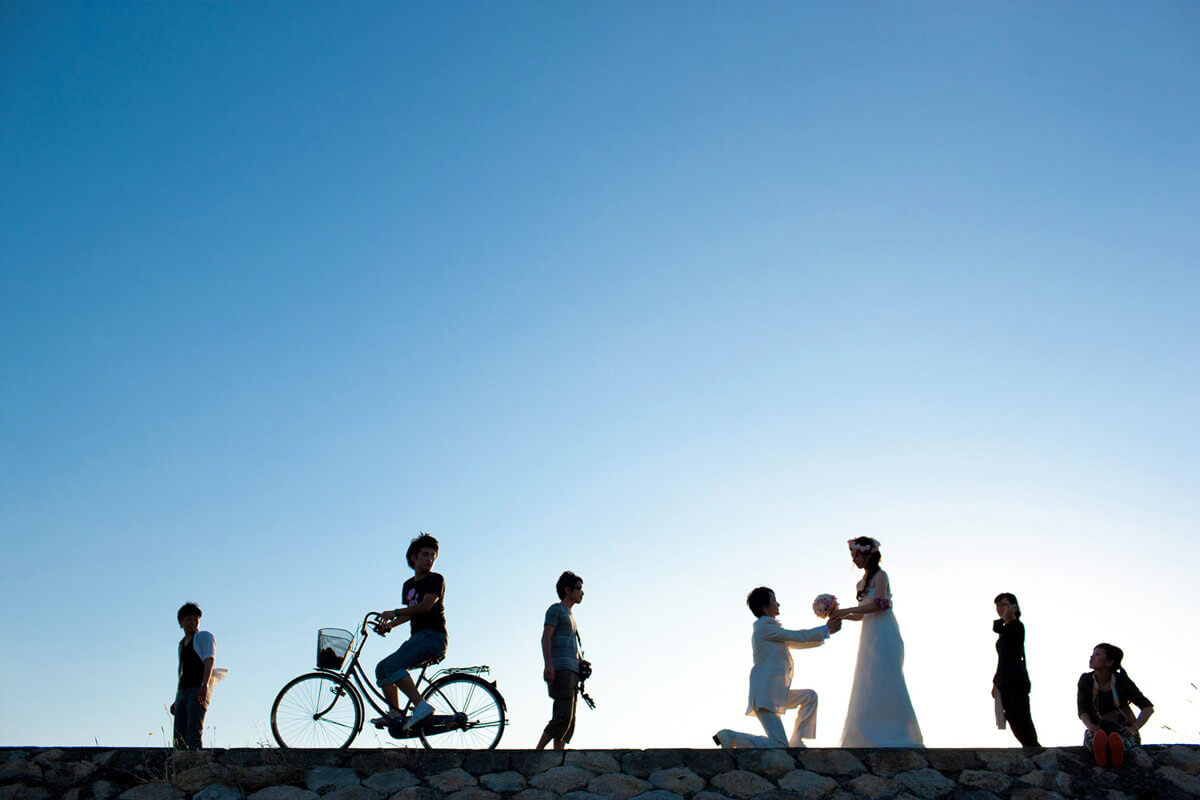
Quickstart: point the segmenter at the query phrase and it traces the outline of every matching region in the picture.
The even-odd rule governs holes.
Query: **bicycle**
[[[350,631],[327,628],[319,629],[316,671],[300,675],[285,684],[276,697],[271,712],[271,730],[280,747],[348,747],[363,728],[365,701],[381,716],[386,716],[387,702],[380,690],[375,687],[359,661],[370,627],[381,636],[379,615],[371,611],[364,617],[358,642]],[[386,726],[390,736],[400,740],[418,738],[425,748],[495,749],[503,734],[506,721],[506,704],[495,683],[480,676],[491,672],[488,665],[442,669],[427,678],[426,669],[441,662],[441,658],[421,664],[416,684],[423,699],[435,707],[432,715],[408,730],[402,725],[414,705],[409,699],[402,711],[402,721]]]

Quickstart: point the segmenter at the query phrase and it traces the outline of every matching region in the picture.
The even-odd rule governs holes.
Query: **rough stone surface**
[[[1033,755],[1030,759],[1038,769],[1047,770],[1078,769],[1085,766],[1085,762],[1077,756],[1061,748],[1050,748],[1039,754]]]
[[[513,769],[511,762],[511,754],[505,751],[487,750],[467,752],[461,768],[475,775],[504,772]]]
[[[1013,791],[1009,800],[1066,800],[1063,796],[1057,793],[1034,787],[1022,787]]]
[[[722,750],[688,750],[682,751],[679,766],[690,769],[702,778],[708,780],[716,775],[736,768],[731,754]]]
[[[1033,762],[1020,751],[985,750],[979,752],[980,759],[985,765],[987,770],[1013,775],[1024,775],[1035,768]]]
[[[979,789],[965,788],[960,786],[952,795],[953,800],[1001,800],[1000,796],[990,791]]]
[[[978,769],[983,766],[977,752],[972,750],[925,750],[925,756],[931,768],[944,772],[957,773],[963,770]]]
[[[298,783],[302,780],[304,774],[301,767],[279,764],[277,765],[251,766],[231,767],[233,780],[246,789],[252,791],[275,785]]]
[[[832,778],[806,770],[794,770],[779,779],[780,788],[790,792],[794,792],[802,800],[815,800],[826,797],[834,791],[838,785],[837,781]]]
[[[244,796],[240,789],[222,784],[215,784],[205,788],[193,795],[193,800],[241,800]]]
[[[853,791],[855,797],[867,798],[871,800],[877,800],[894,796],[900,790],[892,780],[869,774],[864,774],[856,777],[847,782],[846,786]]]
[[[636,777],[646,779],[651,773],[662,769],[666,769],[677,765],[677,761],[672,755],[672,751],[656,750],[649,751],[631,751],[624,754],[621,759],[622,771]]]
[[[393,795],[390,800],[442,800],[443,794],[437,790],[422,786],[413,786],[401,790]]]
[[[305,783],[308,789],[321,795],[343,787],[356,785],[360,783],[357,772],[352,768],[318,767],[308,771],[305,777]]]
[[[1200,797],[1200,776],[1188,773],[1176,767],[1166,766],[1160,768],[1155,772],[1163,781],[1196,797]]]
[[[512,800],[556,800],[557,796],[553,793],[542,789],[527,789],[512,796]]]
[[[420,784],[420,780],[408,770],[403,768],[397,768],[370,775],[363,781],[363,785],[382,793],[390,795],[403,789]]]
[[[471,787],[479,785],[476,777],[461,768],[455,768],[445,772],[427,777],[426,782],[435,789],[446,794],[450,794]]]
[[[538,774],[563,764],[563,756],[562,752],[546,751],[531,751],[533,752],[514,753],[511,760],[513,768],[520,772],[527,778]]]
[[[746,771],[750,771],[771,779],[777,779],[791,772],[796,769],[796,759],[784,749],[738,750],[736,757],[738,768]]]
[[[585,790],[578,790],[562,795],[559,800],[606,800],[603,796],[592,793]]]
[[[1185,772],[1193,774],[1200,773],[1200,749],[1186,747],[1180,745],[1167,748],[1163,754],[1161,762],[1163,766],[1170,766]],[[1140,750],[1144,748],[1135,748]]]
[[[693,796],[692,800],[733,800],[724,795],[710,791],[701,791]]]
[[[583,768],[598,774],[620,772],[620,765],[615,757],[607,752],[599,751],[566,751],[564,765]]]
[[[167,783],[157,782],[138,785],[120,794],[118,800],[177,800],[185,795],[182,791]]]
[[[1072,792],[1072,779],[1067,773],[1056,771],[1033,771],[1020,777],[1020,782],[1069,796]]]
[[[290,785],[277,785],[262,789],[250,795],[248,800],[315,800],[319,796],[313,791]]]
[[[1002,773],[980,770],[965,770],[959,775],[958,783],[965,788],[979,789],[994,793],[1001,793],[1008,789],[1012,782],[1010,777]]]
[[[322,800],[379,800],[384,794],[380,792],[356,783],[339,788],[326,793],[322,794]]]
[[[510,793],[521,791],[525,789],[527,785],[525,778],[518,772],[513,770],[482,775],[479,780],[487,789],[493,792]]]
[[[893,779],[897,784],[918,797],[928,800],[947,794],[954,790],[956,784],[936,770],[926,767],[896,774]]]
[[[682,796],[673,792],[661,789],[654,789],[636,796],[633,800],[683,800]]]
[[[92,795],[95,800],[109,800],[119,794],[121,790],[119,785],[111,781],[101,779],[92,783]]]
[[[595,776],[587,783],[587,791],[614,800],[626,800],[645,793],[651,789],[651,784],[644,780],[632,776],[619,773],[613,773]]]
[[[714,777],[709,783],[712,787],[729,796],[741,800],[748,800],[753,797],[775,788],[773,784],[757,774],[743,770],[734,770]]]
[[[698,791],[704,787],[705,780],[690,769],[679,767],[673,767],[668,769],[656,771],[649,776],[649,781],[654,787],[667,790],[681,795],[690,794]]]
[[[36,781],[42,779],[43,771],[41,767],[29,760],[21,759],[8,762],[0,766],[0,782],[4,783],[22,780],[31,780]]]
[[[447,795],[446,800],[500,800],[500,795],[486,789],[476,786],[465,788],[456,792]]]
[[[802,768],[825,775],[844,776],[860,775],[868,771],[866,767],[861,760],[849,752],[841,749],[827,749],[825,750],[804,750],[799,753],[797,759]]]
[[[537,788],[546,789],[560,795],[587,786],[588,782],[594,777],[592,772],[581,768],[580,767],[565,766],[554,767],[531,778],[530,783]]]
[[[33,787],[22,784],[12,784],[0,787],[0,800],[48,800],[50,797],[50,791],[42,787]]]
[[[192,793],[212,784],[224,784],[232,782],[232,771],[227,767],[218,763],[206,762],[191,767],[177,773],[172,783],[185,792]]]
[[[871,751],[867,756],[867,763],[873,773],[883,777],[891,777],[903,772],[916,770],[928,767],[928,763],[924,756],[914,750],[892,749]]]

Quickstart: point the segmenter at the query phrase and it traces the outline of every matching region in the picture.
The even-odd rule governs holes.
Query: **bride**
[[[863,536],[848,541],[853,563],[865,572],[857,587],[858,606],[834,612],[839,618],[863,622],[853,684],[841,742],[842,747],[923,747],[922,735],[909,695],[903,673],[904,646],[891,604],[889,577],[879,566],[881,558],[878,540]]]

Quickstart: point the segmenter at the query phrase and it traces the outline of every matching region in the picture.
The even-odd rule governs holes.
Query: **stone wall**
[[[319,750],[235,749],[189,753],[158,749],[73,748],[69,749],[0,748],[0,800],[329,800],[838,800],[894,798],[898,800],[1054,800],[1072,798],[1091,800],[1169,800],[1200,797],[1200,747],[1179,745],[1134,748],[1122,768],[1094,768],[1081,747],[1028,752],[1017,749],[967,750],[636,750],[548,752],[525,751]]]

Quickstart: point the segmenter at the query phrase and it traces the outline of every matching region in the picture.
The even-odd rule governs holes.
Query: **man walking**
[[[544,666],[543,678],[547,682],[549,695],[553,700],[552,716],[537,745],[537,749],[542,749],[553,739],[554,750],[562,750],[571,741],[575,727],[576,701],[580,679],[580,660],[579,639],[572,608],[581,602],[584,595],[582,578],[570,571],[566,571],[557,579],[556,590],[560,601],[550,606],[546,612],[541,644]]]

